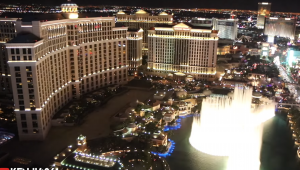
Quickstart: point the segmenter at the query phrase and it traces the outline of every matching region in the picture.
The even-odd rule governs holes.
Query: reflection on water
[[[283,116],[277,116],[265,123],[261,159],[262,166],[260,170],[299,170],[299,160],[297,163],[296,149],[293,145],[291,135]],[[181,120],[181,129],[175,130],[171,139],[175,141],[176,145],[175,149],[171,156],[166,158],[172,170],[226,170],[227,157],[218,157],[199,152],[190,145],[189,140],[193,118],[189,117]],[[219,140],[222,142],[222,139]]]

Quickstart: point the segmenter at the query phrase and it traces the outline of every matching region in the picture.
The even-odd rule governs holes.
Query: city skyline
[[[215,1],[207,1],[195,3],[194,1],[188,0],[183,3],[179,0],[171,1],[172,0],[160,1],[156,0],[152,1],[137,1],[139,0],[125,1],[117,0],[106,2],[102,2],[94,0],[76,0],[76,2],[79,6],[98,5],[110,5],[129,6],[146,7],[169,8],[197,8],[220,9],[232,9],[253,10],[257,10],[257,2],[265,2],[260,0],[252,1],[243,1],[243,2],[236,0],[223,1],[219,0]],[[272,11],[281,12],[299,12],[297,6],[300,5],[300,2],[296,2],[291,0],[284,1],[274,0],[265,1],[271,3],[272,3]],[[65,0],[54,0],[50,2],[46,1],[42,2],[38,0],[29,0],[23,1],[17,0],[13,0],[8,3],[2,3],[5,4],[14,4],[18,3],[23,4],[31,4],[33,3],[45,5],[51,5],[55,6],[62,3],[67,1]]]
[[[0,167],[21,167],[25,168],[50,167],[62,170],[98,170],[103,169],[136,170],[196,170],[200,168],[204,170],[254,170],[258,169],[271,170],[277,169],[298,170],[300,166],[300,78],[300,13],[285,12],[273,12],[279,10],[289,11],[299,5],[276,0],[267,2],[230,0],[226,1],[219,0],[207,2],[179,1],[123,1],[117,0],[106,2],[91,0],[55,0],[48,2],[33,0],[23,0],[24,5],[15,3],[20,0],[12,0],[9,5],[0,3]],[[46,5],[32,4],[38,2]]]

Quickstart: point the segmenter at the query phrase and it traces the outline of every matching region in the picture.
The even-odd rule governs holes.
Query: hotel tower
[[[7,22],[11,28],[11,37],[4,40],[7,53],[8,73],[10,73],[16,115],[19,135],[21,140],[43,140],[46,136],[51,126],[51,120],[54,114],[73,99],[78,99],[84,94],[105,86],[113,84],[123,84],[127,82],[127,27],[115,27],[115,17],[96,17],[80,16],[77,11],[77,5],[69,1],[61,5],[62,14],[45,14],[35,15],[34,19],[30,20],[20,17],[21,19],[1,19],[1,22]]]
[[[173,26],[167,25],[163,25],[154,27],[148,30],[148,44],[149,50],[148,65],[148,69],[153,75],[168,76],[191,77],[197,80],[211,80],[215,79],[216,69],[218,38],[218,31],[209,29],[203,29],[203,27],[199,27],[181,23]]]

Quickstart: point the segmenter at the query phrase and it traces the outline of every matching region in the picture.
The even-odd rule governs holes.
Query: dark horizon
[[[206,1],[200,2],[202,1],[185,0],[186,1],[176,0],[166,0],[162,1],[158,0],[145,1],[137,0],[115,0],[102,2],[97,0],[71,0],[76,3],[80,6],[110,5],[125,6],[130,6],[163,8],[199,8],[222,9],[230,9],[253,10],[258,10],[258,2],[262,2],[262,0],[249,1],[233,0],[228,0],[224,1],[222,0]],[[300,2],[296,2],[292,0],[278,1],[280,0],[269,0],[272,4],[271,11],[280,12],[300,12],[299,8]],[[14,4],[18,3],[23,4],[33,4],[49,5],[58,6],[68,0],[59,0],[45,1],[41,2],[40,0],[11,0],[10,3],[4,3],[7,4]]]

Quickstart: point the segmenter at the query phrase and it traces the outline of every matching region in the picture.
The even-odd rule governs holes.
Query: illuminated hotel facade
[[[144,32],[142,28],[138,29],[128,29],[127,34],[128,52],[127,50],[128,62],[128,69],[129,75],[133,75],[137,73],[137,68],[142,65],[142,48],[143,32]]]
[[[80,98],[81,95],[111,84],[123,84],[127,82],[127,38],[126,40],[127,27],[115,27],[115,17],[109,17],[83,18],[77,18],[76,9],[72,9],[68,8],[63,14],[66,19],[48,21],[44,22],[39,21],[23,22],[19,19],[16,23],[16,29],[18,36],[5,44],[7,49],[8,61],[11,76],[11,80],[15,105],[15,110],[20,140],[43,140],[46,136],[51,126],[51,120],[54,114],[70,101],[73,99]],[[72,8],[77,8],[76,5],[68,5],[70,2],[61,6],[68,6]]]
[[[212,27],[213,30],[218,30],[218,34],[219,38],[236,40],[235,39],[237,38],[237,27],[238,19],[226,19],[208,18],[193,18],[190,23],[196,26]]]
[[[271,3],[265,2],[259,2],[258,5],[257,21],[257,28],[260,29],[264,29],[265,23],[265,19],[270,17],[271,7]]]
[[[166,76],[174,73],[176,75],[191,75],[194,79],[199,80],[212,80],[215,78],[216,70],[217,53],[218,41],[218,31],[213,30],[209,29],[203,29],[181,23],[174,26],[161,26],[155,27],[148,31],[149,52],[148,61],[148,70],[153,74]]]
[[[11,83],[11,77],[9,69],[7,63],[8,59],[6,50],[7,51],[5,47],[5,43],[11,40],[16,37],[17,33],[16,32],[16,27],[15,29],[17,18],[0,18],[0,93],[3,94],[12,94]]]
[[[122,23],[123,24],[130,29],[138,29],[142,28],[144,30],[143,35],[143,51],[144,55],[147,55],[148,47],[147,42],[148,44],[148,30],[152,27],[153,27],[157,24],[172,24],[173,20],[173,16],[168,14],[164,12],[162,12],[159,14],[155,16],[150,15],[149,13],[143,10],[140,10],[136,12],[135,15],[128,15],[122,11],[121,11],[116,14],[117,20],[118,23]]]
[[[274,37],[276,36],[289,38],[292,40],[294,40],[295,36],[296,26],[296,20],[292,18],[281,18],[271,17],[267,19],[266,20],[264,34],[267,35],[268,35],[268,42],[273,43],[274,41]]]

